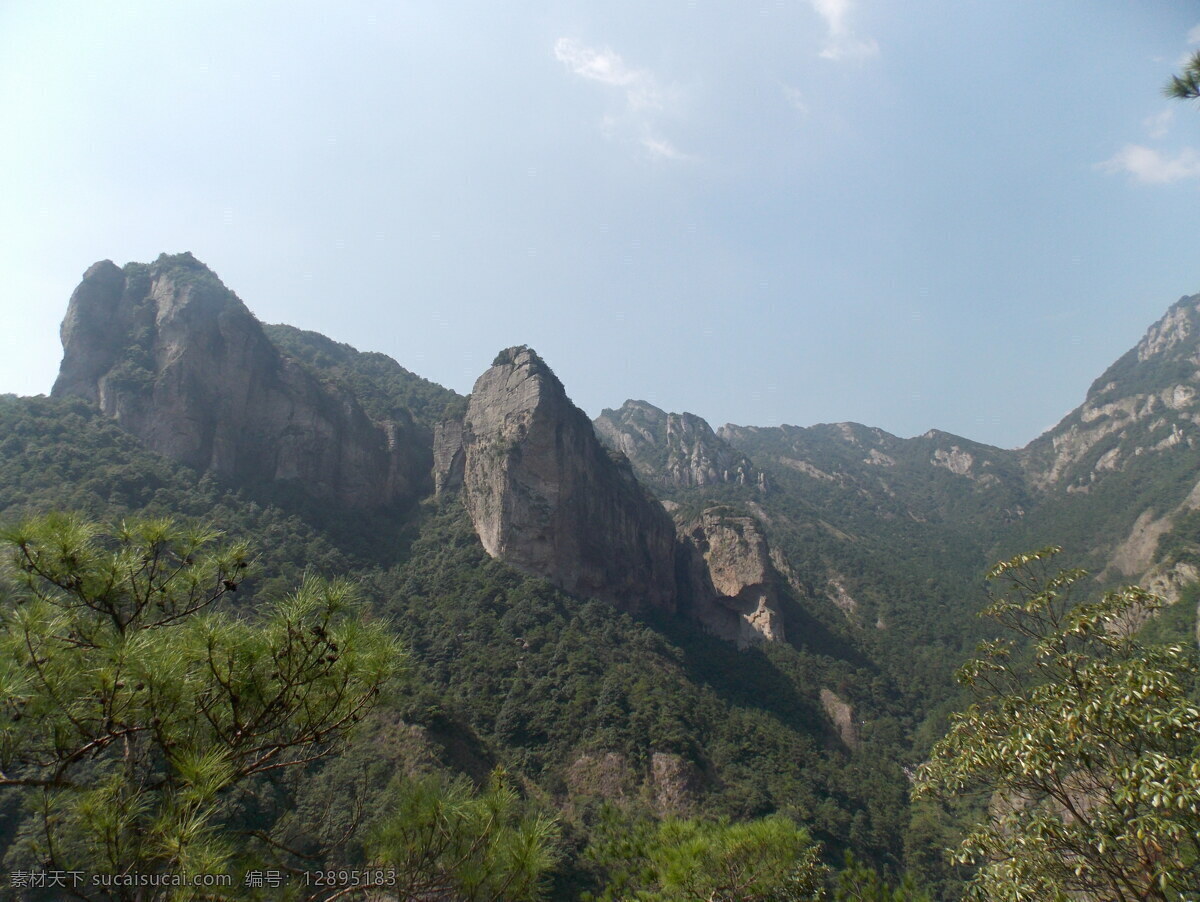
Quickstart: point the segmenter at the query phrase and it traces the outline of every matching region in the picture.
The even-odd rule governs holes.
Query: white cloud
[[[1149,137],[1157,139],[1165,136],[1168,132],[1174,116],[1174,109],[1166,109],[1143,120],[1143,125],[1146,127]]]
[[[1188,42],[1192,44],[1200,44],[1200,23],[1188,31],[1187,38]]]
[[[825,22],[827,30],[826,43],[820,54],[823,59],[838,60],[870,57],[878,54],[879,48],[877,42],[872,38],[860,38],[855,35],[847,22],[851,8],[851,0],[810,0],[812,7]]]
[[[690,159],[689,155],[683,153],[676,148],[668,140],[652,137],[646,137],[642,139],[642,145],[649,153],[652,158],[676,161],[682,161]]]
[[[631,109],[658,109],[663,106],[664,96],[652,74],[646,70],[628,67],[618,54],[607,48],[599,49],[588,47],[573,39],[564,37],[557,40],[554,47],[554,56],[578,76],[607,85],[623,88]]]
[[[600,120],[599,129],[606,139],[621,141],[631,146],[638,146],[653,159],[677,161],[691,160],[692,156],[679,150],[668,140],[658,135],[657,121],[666,115],[677,114],[678,94],[673,87],[664,87],[656,76],[649,70],[628,65],[620,55],[608,48],[590,47],[572,38],[563,37],[554,42],[554,56],[576,76],[622,91],[625,101],[625,110],[620,113],[609,112]]]
[[[1189,178],[1200,178],[1200,154],[1190,148],[1185,148],[1173,157],[1164,155],[1153,149],[1139,145],[1127,145],[1112,158],[1096,165],[1098,170],[1109,173],[1127,172],[1137,181],[1144,184],[1165,184]]]
[[[785,99],[791,107],[803,116],[807,116],[810,111],[806,100],[802,92],[796,88],[785,84],[782,88]]]

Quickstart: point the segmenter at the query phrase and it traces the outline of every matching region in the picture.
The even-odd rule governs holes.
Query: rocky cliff
[[[644,401],[628,400],[617,410],[605,409],[593,424],[604,442],[629,457],[639,476],[668,488],[684,488],[725,483],[758,485],[763,482],[763,476],[746,457],[716,435],[706,421],[690,413],[668,413]]]
[[[1170,454],[1176,448],[1197,448],[1200,436],[1200,294],[1179,299],[1158,322],[1152,325],[1139,343],[1108,368],[1092,385],[1083,404],[1027,447],[1022,455],[1031,480],[1041,489],[1061,488],[1072,493],[1087,493],[1108,474],[1125,470],[1138,456]]]
[[[107,260],[91,266],[73,295],[61,329],[64,357],[52,394],[87,397],[153,450],[195,468],[242,481],[290,481],[320,500],[358,508],[386,506],[414,498],[428,476],[428,452],[404,424],[372,422],[349,391],[324,384],[296,361],[278,351],[245,305],[192,255],[162,256],[152,265],[130,264],[122,269]]]
[[[745,647],[760,641],[784,640],[784,623],[779,607],[776,588],[778,580],[763,531],[754,517],[740,516],[718,508],[710,508],[694,520],[681,526],[680,534],[687,560],[692,597],[692,614],[709,632]]]
[[[1200,509],[1200,294],[1181,298],[1146,333],[1137,345],[1116,361],[1092,385],[1083,404],[1020,452],[1029,479],[1043,497],[1032,518],[1042,535],[1053,535],[1057,543],[1088,549],[1094,566],[1103,581],[1138,581],[1173,599],[1200,571],[1200,544],[1196,540]]]
[[[643,491],[626,460],[604,449],[587,417],[569,400],[560,381],[532,349],[517,347],[503,351],[475,383],[462,424],[446,423],[437,429],[435,483],[446,488],[461,480],[465,503],[484,548],[493,556],[520,569],[542,577],[575,594],[600,598],[633,612],[649,609],[674,610],[675,601],[674,565],[675,539],[673,524],[660,504]]]

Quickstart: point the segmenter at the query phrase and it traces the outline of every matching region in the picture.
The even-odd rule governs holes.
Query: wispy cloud
[[[1189,30],[1187,37],[1188,42],[1192,44],[1200,44],[1200,23]]]
[[[861,59],[879,54],[878,44],[873,38],[857,36],[848,24],[851,7],[851,0],[810,0],[812,7],[824,21],[827,29],[826,42],[820,54],[822,58],[838,61],[848,59]]]
[[[665,139],[650,137],[644,137],[641,143],[652,158],[675,161],[682,161],[691,159],[690,155],[681,152]]]
[[[1192,178],[1200,178],[1200,154],[1188,147],[1173,156],[1165,155],[1154,149],[1139,145],[1128,145],[1110,159],[1095,165],[1098,170],[1112,174],[1124,172],[1130,174],[1137,182],[1145,184],[1165,184]]]
[[[810,112],[808,104],[804,95],[800,90],[790,85],[784,84],[782,88],[784,96],[788,104],[797,112],[802,116],[806,116]]]
[[[620,114],[608,113],[600,121],[600,131],[606,138],[626,141],[640,147],[651,159],[677,161],[694,159],[659,134],[658,121],[662,116],[676,112],[677,92],[672,86],[665,86],[650,70],[629,65],[619,54],[606,47],[590,47],[573,38],[562,37],[555,42],[553,54],[573,75],[620,91],[624,98],[624,110]]]
[[[1149,137],[1156,139],[1164,137],[1168,132],[1174,117],[1174,109],[1166,109],[1147,118],[1142,121],[1147,130]]]
[[[564,37],[557,40],[554,47],[554,56],[578,76],[607,85],[623,89],[630,108],[636,110],[646,110],[661,109],[664,103],[664,95],[652,73],[647,70],[629,67],[620,56],[608,48],[591,48],[571,38]]]

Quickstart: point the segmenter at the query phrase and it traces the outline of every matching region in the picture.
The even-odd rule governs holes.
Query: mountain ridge
[[[487,550],[571,590],[602,595],[637,610],[637,586],[644,586],[651,605],[669,608],[696,589],[669,577],[690,541],[667,542],[666,520],[640,501],[619,502],[616,508],[643,510],[623,527],[604,527],[598,534],[626,531],[621,553],[592,551],[588,492],[601,484],[628,486],[607,497],[644,495],[640,481],[670,508],[688,504],[673,526],[681,538],[711,504],[735,503],[735,516],[752,516],[772,533],[781,530],[779,505],[795,508],[791,520],[837,536],[882,541],[880,523],[908,523],[909,543],[950,544],[964,564],[1059,528],[1089,504],[1067,498],[1092,493],[1133,495],[1134,504],[1104,510],[1096,530],[1064,530],[1089,551],[1103,578],[1136,576],[1175,596],[1200,565],[1196,543],[1180,537],[1200,503],[1200,486],[1187,485],[1187,463],[1166,452],[1199,444],[1200,295],[1183,297],[1092,384],[1082,405],[1021,449],[1002,449],[934,428],[908,439],[853,422],[767,427],[726,424],[715,430],[695,413],[671,413],[637,399],[603,411],[589,426],[551,370],[529,349],[504,350],[489,373],[525,352],[530,382],[550,386],[549,419],[575,437],[573,450],[553,449],[545,474],[483,477],[493,461],[505,456],[520,472],[540,400],[520,414],[524,398],[495,418],[477,398],[481,385],[498,392],[485,373],[466,399],[420,377],[388,358],[284,325],[263,327],[210,270],[188,253],[119,269],[108,260],[89,268],[63,319],[64,360],[54,392],[88,398],[154,449],[194,466],[236,478],[290,479],[317,497],[354,505],[412,503],[430,494],[461,490]],[[809,566],[808,585],[826,585],[839,610],[848,609],[845,571],[861,569],[860,555],[827,549]],[[1162,498],[1141,498],[1127,469],[1144,476],[1151,456],[1182,469]],[[811,542],[798,534],[770,548],[787,572],[801,573]],[[591,460],[565,503],[582,511],[564,527],[557,492],[580,454]],[[632,569],[622,592],[597,575],[606,557]],[[594,434],[618,456],[611,461],[590,448]],[[282,403],[293,410],[289,419],[264,429]],[[524,526],[500,526],[519,507]],[[657,537],[644,546],[634,536],[646,528]],[[224,379],[205,396],[203,385],[212,378]],[[493,447],[491,459],[478,451],[486,441]],[[314,470],[300,462],[323,458]]]
[[[385,755],[432,755],[475,776],[500,763],[586,833],[599,804],[666,815],[702,811],[745,819],[783,810],[811,826],[834,862],[847,848],[884,868],[903,860],[952,899],[955,876],[920,853],[948,826],[908,807],[906,769],[919,763],[955,700],[951,673],[982,638],[980,575],[996,558],[1054,542],[1097,575],[1097,588],[1134,578],[1182,601],[1151,626],[1173,639],[1192,636],[1200,563],[1200,415],[1192,388],[1200,381],[1200,295],[1182,299],[1097,381],[1079,408],[1024,449],[1001,449],[935,429],[907,439],[861,423],[712,428],[703,418],[632,400],[590,421],[536,351],[520,346],[502,350],[465,399],[390,360],[287,325],[263,326],[195,257],[163,255],[156,263],[92,267],[67,318],[62,385],[52,398],[0,398],[0,515],[10,518],[64,503],[107,518],[137,511],[208,519],[265,542],[266,577],[246,582],[237,603],[280,592],[308,566],[361,576],[378,614],[392,619],[414,656],[418,689],[377,726]],[[371,495],[337,492],[337,465],[310,479],[276,466],[281,435],[297,450],[307,442],[382,444],[411,464],[406,490],[394,495],[386,468],[371,470]],[[193,419],[220,426],[239,453],[267,449],[270,467],[242,469],[177,437],[195,434]],[[255,372],[291,411],[311,408],[316,430],[273,431],[265,402],[230,403],[264,390]]]

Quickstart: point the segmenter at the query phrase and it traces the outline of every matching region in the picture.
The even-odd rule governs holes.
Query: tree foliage
[[[649,857],[654,878],[653,887],[637,897],[652,902],[675,900],[706,899],[712,902],[752,902],[757,899],[778,902],[798,902],[820,898],[823,894],[824,867],[819,861],[819,848],[811,842],[808,833],[783,816],[769,817],[736,824],[671,819],[663,823]]]
[[[833,897],[834,902],[932,902],[929,893],[918,886],[915,878],[909,872],[896,884],[892,884],[875,870],[859,862],[852,853],[847,852],[841,869],[837,875]]]
[[[22,790],[31,811],[23,850],[48,867],[91,872],[189,875],[225,872],[242,852],[228,813],[235,790],[265,775],[324,757],[370,709],[401,661],[401,652],[382,624],[362,621],[353,584],[308,577],[296,592],[281,600],[256,604],[253,615],[238,616],[223,603],[237,589],[249,563],[245,545],[218,546],[219,533],[162,519],[131,520],[110,528],[72,516],[52,515],[3,532],[5,595],[0,611],[0,786]]]
[[[1055,547],[996,564],[988,578],[1002,587],[985,613],[1028,642],[985,642],[980,657],[961,669],[959,679],[977,695],[977,702],[952,718],[951,727],[918,774],[918,794],[946,796],[978,791],[986,804],[987,816],[966,838],[956,856],[980,867],[969,889],[972,898],[995,900],[1057,900],[1073,897],[1100,900],[1170,900],[1193,897],[1200,888],[1200,709],[1189,696],[1198,674],[1195,650],[1176,645],[1145,645],[1138,640],[1135,626],[1163,601],[1136,586],[1109,592],[1098,601],[1076,601],[1075,594],[1086,574],[1079,570],[1054,571]]]
[[[808,832],[781,814],[739,823],[671,818],[654,825],[647,820],[620,828],[622,819],[609,809],[599,832],[600,839],[587,853],[607,882],[599,899],[636,899],[642,902],[684,902],[691,899],[715,902],[799,902],[824,898],[824,882],[829,870],[820,862],[820,846],[812,841]]]
[[[1179,74],[1173,75],[1164,88],[1164,93],[1170,98],[1187,100],[1192,99],[1200,99],[1200,51],[1196,51],[1188,60]]]
[[[373,865],[395,871],[398,883],[385,889],[403,899],[449,899],[477,902],[534,900],[544,896],[548,874],[557,861],[558,824],[523,802],[501,772],[496,771],[485,791],[477,793],[465,778],[451,780],[434,775],[399,780],[388,803],[389,813],[366,843]]]

